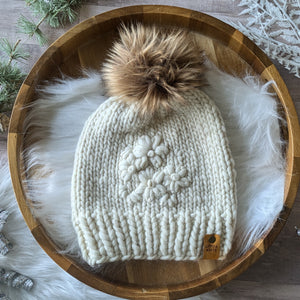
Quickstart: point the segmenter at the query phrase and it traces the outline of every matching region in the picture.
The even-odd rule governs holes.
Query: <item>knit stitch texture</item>
[[[197,88],[184,94],[185,104],[177,103],[171,112],[166,113],[162,110],[155,117],[141,118],[136,112],[134,104],[126,105],[117,98],[111,97],[94,112],[86,122],[78,142],[75,158],[71,192],[73,225],[76,231],[83,258],[92,266],[106,262],[131,259],[194,260],[202,257],[203,239],[206,234],[217,234],[221,236],[220,251],[220,258],[224,258],[230,249],[236,221],[236,193],[234,164],[230,151],[222,118],[215,104],[205,93]]]

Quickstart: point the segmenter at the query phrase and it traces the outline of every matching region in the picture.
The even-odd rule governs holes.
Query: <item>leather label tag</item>
[[[218,259],[220,254],[220,235],[215,234],[211,234],[209,235],[205,235],[204,239],[203,254],[203,259]]]

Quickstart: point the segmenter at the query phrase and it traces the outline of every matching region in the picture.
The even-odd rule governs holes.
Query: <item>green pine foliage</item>
[[[0,41],[0,48],[2,59],[0,62],[0,111],[3,112],[9,111],[11,110],[18,91],[25,77],[25,76],[16,64],[11,62],[14,60],[25,60],[28,58],[28,54],[23,51],[19,46],[20,40],[19,40],[14,44],[10,43],[8,39],[2,38]],[[7,63],[3,60],[6,55],[7,59]]]
[[[14,101],[17,95],[19,89],[25,77],[25,73],[24,75],[19,68],[14,64],[13,65],[0,61],[0,111],[2,112],[6,112],[11,111]]]
[[[77,11],[85,0],[25,0],[26,3],[30,8],[35,16],[40,18],[37,24],[31,20],[22,15],[21,16],[18,21],[18,27],[20,32],[36,38],[41,45],[45,45],[47,43],[47,39],[41,30],[40,25],[45,22],[52,27],[56,28],[74,22],[78,15]],[[14,61],[26,60],[29,56],[19,47],[20,39],[15,44],[11,44],[8,39],[0,39],[0,112],[8,112],[11,110],[19,89],[26,75],[22,72],[18,66]]]
[[[82,0],[25,0],[26,4],[30,7],[34,15],[41,18],[37,24],[22,15],[18,21],[19,32],[27,34],[31,37],[35,36],[40,44],[40,45],[44,45],[48,42],[45,36],[39,28],[42,23],[45,22],[52,27],[55,28],[66,25],[68,23],[73,23],[76,19],[78,15],[77,11],[84,1]]]
[[[9,57],[9,63],[13,60],[26,60],[29,56],[29,54],[24,52],[19,46],[20,40],[17,41],[16,44],[14,44],[10,43],[8,39],[4,38],[1,38],[0,41],[0,51],[1,51]]]
[[[39,28],[40,23],[36,25],[36,24],[25,17],[22,14],[18,21],[18,27],[20,32],[29,35],[30,37],[35,36],[37,40],[41,46],[45,45],[47,43],[47,39],[40,29]]]
[[[42,0],[25,0],[28,6],[29,5],[33,12],[37,16],[48,16],[44,19],[50,26],[55,28],[63,26],[69,22],[72,23],[74,22],[78,15],[77,10],[81,6],[83,1],[77,0],[54,0],[50,1]]]

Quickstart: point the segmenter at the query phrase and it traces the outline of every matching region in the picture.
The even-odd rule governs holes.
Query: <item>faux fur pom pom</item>
[[[203,80],[204,61],[203,54],[196,46],[190,34],[185,30],[176,28],[170,29],[160,29],[156,26],[145,26],[141,24],[133,24],[127,27],[123,25],[120,30],[120,38],[113,46],[108,59],[104,64],[102,69],[104,82],[109,96],[118,96],[123,101],[127,103],[131,103],[135,102],[138,110],[141,115],[149,114],[153,115],[161,106],[167,110],[171,108],[174,101],[184,102],[182,93],[196,87],[203,86]]]

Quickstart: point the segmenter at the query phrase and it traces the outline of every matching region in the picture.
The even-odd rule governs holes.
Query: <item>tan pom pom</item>
[[[109,59],[103,64],[103,79],[110,96],[117,96],[127,103],[131,103],[136,102],[138,110],[141,115],[150,114],[154,114],[159,108],[171,109],[174,102],[184,102],[182,93],[196,87],[203,86],[203,54],[195,45],[190,35],[186,30],[180,29],[160,29],[155,26],[145,26],[141,24],[132,25],[128,27],[123,25],[120,31],[120,39],[115,42],[109,55]]]

